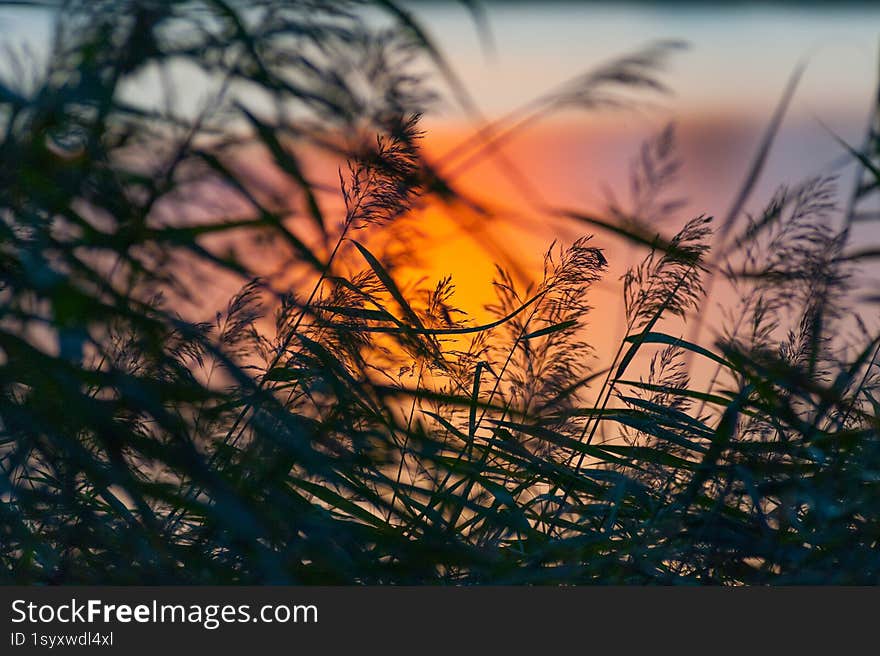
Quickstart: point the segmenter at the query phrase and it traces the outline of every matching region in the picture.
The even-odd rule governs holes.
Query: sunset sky
[[[560,113],[532,125],[504,144],[503,153],[546,203],[586,211],[602,211],[608,188],[625,202],[629,167],[641,143],[674,121],[683,165],[678,185],[669,194],[689,201],[676,218],[657,228],[669,234],[689,218],[700,214],[723,215],[740,184],[792,70],[803,60],[808,65],[749,208],[758,210],[777,185],[837,169],[844,190],[849,189],[852,166],[834,169],[844,156],[829,130],[855,145],[862,142],[877,80],[879,9],[863,4],[801,8],[736,3],[709,8],[697,4],[525,3],[488,3],[485,7],[489,39],[482,38],[477,24],[462,3],[406,3],[434,40],[485,119],[498,118],[589,69],[661,39],[681,39],[690,47],[673,55],[662,78],[673,94],[647,96],[637,109]],[[418,220],[429,238],[421,248],[431,277],[453,274],[459,303],[477,318],[486,318],[481,306],[493,299],[490,282],[498,252],[486,247],[490,237],[524,265],[526,277],[533,277],[547,248],[554,239],[566,244],[589,230],[535,213],[523,186],[511,181],[494,159],[487,157],[455,178],[463,191],[498,210],[494,219],[430,208]],[[620,337],[621,315],[617,279],[642,253],[598,232],[594,243],[606,248],[611,271],[596,295],[597,312],[613,320],[594,321],[595,340],[611,343]],[[424,120],[426,153],[437,160],[474,131],[477,121],[446,92],[442,103]],[[7,10],[0,18],[0,30],[20,41],[39,45],[48,41],[50,24],[45,15],[31,10]],[[194,86],[180,101],[196,106],[201,97]],[[854,236],[865,243],[876,243],[878,236],[868,229]],[[146,83],[133,94],[149,97],[151,87]],[[449,92],[439,74],[436,88]]]
[[[504,146],[504,152],[542,197],[556,205],[589,210],[602,210],[606,187],[626,199],[628,169],[641,143],[672,120],[677,126],[682,167],[679,184],[670,193],[689,201],[675,222],[657,228],[671,233],[694,214],[723,215],[738,189],[789,77],[799,62],[806,61],[806,69],[749,208],[757,212],[776,187],[822,173],[839,173],[844,198],[850,188],[852,166],[839,168],[842,152],[828,130],[853,144],[862,143],[877,80],[879,7],[847,6],[804,10],[754,5],[710,7],[579,3],[489,3],[486,12],[492,43],[482,41],[466,9],[453,3],[413,4],[415,15],[422,20],[487,118],[506,113],[587,69],[660,39],[683,39],[690,47],[671,58],[664,78],[674,95],[650,97],[650,106],[627,111],[567,112],[530,127]],[[482,257],[474,240],[458,233],[455,225],[434,214],[429,217],[434,235],[430,252],[434,270],[454,273],[462,302],[471,310],[490,299],[491,258]],[[597,232],[595,242],[608,249],[610,270],[607,282],[596,294],[597,319],[592,320],[594,339],[603,345],[619,339],[622,319],[616,279],[641,253]],[[498,220],[491,230],[534,267],[553,238],[569,243],[586,229],[536,217],[516,227]],[[492,160],[485,160],[462,176],[461,184],[475,196],[527,214],[528,200]],[[428,117],[429,152],[444,153],[472,124],[451,101],[439,115]],[[865,230],[854,238],[876,244],[876,230]]]

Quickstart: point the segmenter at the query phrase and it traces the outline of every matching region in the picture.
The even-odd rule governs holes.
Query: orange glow
[[[543,255],[554,240],[564,246],[584,234],[593,234],[594,244],[604,249],[610,266],[604,280],[594,287],[590,300],[593,310],[584,322],[588,338],[602,359],[610,358],[625,333],[620,276],[645,255],[644,249],[590,226],[553,218],[533,205],[538,203],[606,216],[608,190],[626,208],[629,194],[629,171],[642,143],[660,131],[671,117],[665,113],[653,117],[623,112],[558,119],[535,125],[483,157],[451,180],[455,189],[488,211],[485,215],[460,202],[452,206],[433,201],[414,217],[425,236],[420,248],[424,269],[399,272],[405,277],[438,279],[451,274],[456,285],[456,302],[479,324],[491,319],[483,307],[494,300],[492,282],[495,262],[514,269],[521,285],[539,280]],[[681,172],[666,198],[684,199],[687,204],[654,227],[660,233],[671,237],[688,219],[704,214],[722,218],[741,184],[765,127],[766,117],[706,112],[679,117],[676,126]],[[788,121],[784,126],[748,208],[756,212],[769,197],[777,184],[795,182],[826,166],[830,151],[827,135],[813,119]],[[424,147],[426,156],[442,173],[455,170],[457,165],[443,167],[448,152],[474,132],[474,125],[436,121],[427,125]],[[718,288],[706,303],[708,316],[715,318],[717,305],[727,291]]]
[[[563,247],[585,234],[593,236],[593,244],[603,249],[609,264],[605,279],[594,286],[589,300],[594,310],[584,320],[585,334],[603,363],[612,356],[625,332],[620,276],[645,255],[645,250],[591,226],[553,217],[538,206],[561,207],[606,217],[609,191],[623,207],[628,207],[630,167],[642,144],[676,119],[677,149],[682,165],[678,181],[669,189],[667,199],[684,199],[688,203],[653,227],[660,233],[670,237],[689,219],[702,214],[723,217],[745,176],[766,125],[767,116],[747,116],[733,108],[729,114],[705,111],[673,116],[668,112],[611,112],[565,116],[534,124],[491,152],[486,151],[465,169],[456,170],[463,158],[448,160],[448,153],[478,129],[472,122],[426,119],[423,146],[425,157],[467,202],[444,203],[433,197],[404,219],[422,234],[413,245],[420,265],[401,267],[394,275],[404,289],[423,277],[432,284],[450,274],[457,289],[453,303],[468,313],[475,325],[494,319],[484,308],[495,300],[493,284],[496,262],[511,271],[522,289],[540,280],[543,256],[554,241]],[[747,209],[757,212],[779,184],[795,183],[826,168],[836,152],[828,134],[814,119],[794,119],[785,123]],[[336,173],[338,163],[325,154],[307,154],[310,176],[326,190],[320,195],[329,227],[336,228],[343,217]],[[311,287],[299,269],[277,280],[282,286]],[[366,243],[382,238],[382,227],[370,227],[351,236]],[[837,117],[838,133],[858,133],[860,129],[855,120]],[[308,220],[291,224],[303,240],[314,242]],[[707,316],[715,318],[717,303],[724,290],[718,289],[706,304]],[[260,272],[275,264],[255,257],[248,263]],[[250,161],[258,172],[264,168],[257,156]],[[263,182],[274,184],[274,178],[259,173]],[[363,267],[363,261],[355,259],[354,266]]]

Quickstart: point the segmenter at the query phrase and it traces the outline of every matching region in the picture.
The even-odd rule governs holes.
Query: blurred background
[[[534,188],[558,205],[600,212],[606,204],[608,188],[625,200],[629,186],[629,170],[641,144],[672,121],[676,126],[682,169],[671,196],[688,201],[661,229],[670,234],[689,218],[704,213],[722,218],[741,186],[788,81],[800,63],[806,66],[747,210],[758,213],[780,184],[796,185],[808,176],[838,174],[842,203],[852,191],[854,166],[833,135],[860,147],[865,137],[877,89],[880,4],[855,2],[715,3],[490,2],[483,4],[483,31],[461,3],[410,3],[413,12],[428,29],[482,112],[492,120],[592,67],[660,39],[682,39],[689,47],[670,58],[664,79],[671,92],[630,108],[556,114],[515,134],[502,150]],[[480,224],[473,226],[476,234],[462,234],[457,224],[434,218],[433,268],[452,271],[468,307],[477,307],[492,295],[485,282],[491,277],[491,259],[478,256]],[[603,320],[592,320],[592,332],[601,352],[622,335],[622,310],[617,277],[643,253],[602,233],[595,240],[609,250],[610,274],[594,300]],[[510,231],[505,244],[516,244],[521,256],[536,266],[544,246],[556,237],[566,242],[580,235],[585,227],[561,222],[550,225],[536,217],[515,227],[512,221],[497,229]],[[506,176],[496,160],[487,159],[475,166],[461,182],[477,198],[492,198],[520,210],[528,203],[521,189]],[[430,145],[439,151],[468,132],[470,118],[451,100],[429,122]],[[856,228],[852,239],[859,244],[876,244],[879,236],[875,225]]]
[[[740,188],[787,83],[799,63],[806,66],[747,210],[757,213],[780,184],[795,184],[812,175],[839,174],[842,201],[850,194],[855,167],[833,135],[857,147],[864,141],[877,87],[880,4],[864,2],[699,3],[521,2],[408,2],[402,4],[428,33],[462,87],[455,93],[447,78],[433,71],[440,99],[424,120],[426,152],[439,162],[481,124],[508,115],[584,72],[662,39],[679,39],[689,46],[669,58],[663,78],[669,93],[648,94],[625,107],[557,112],[530,123],[501,142],[495,155],[473,159],[454,177],[459,189],[493,210],[491,217],[429,206],[416,219],[423,238],[419,245],[422,264],[410,277],[453,275],[459,305],[479,320],[486,317],[482,306],[493,299],[494,262],[504,257],[515,258],[523,282],[538,273],[543,254],[554,239],[566,244],[592,229],[535,212],[535,190],[541,190],[538,201],[588,212],[603,212],[611,196],[625,203],[631,166],[643,142],[674,122],[682,167],[670,196],[687,202],[656,229],[670,235],[691,217],[703,214],[723,216]],[[618,277],[643,254],[609,234],[596,233],[595,244],[606,249],[611,271],[593,300],[603,320],[592,320],[591,338],[600,354],[619,339],[623,324]],[[27,44],[38,55],[51,36],[49,12],[31,8],[4,9],[0,26],[4,42]],[[203,99],[203,81],[181,69],[179,104],[194,111]],[[129,93],[145,102],[159,96],[156,80],[146,79]],[[860,244],[877,244],[876,227],[858,228],[852,237]],[[314,165],[314,175],[334,185],[335,166]]]

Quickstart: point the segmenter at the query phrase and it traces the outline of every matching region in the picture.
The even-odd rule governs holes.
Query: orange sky
[[[583,234],[594,234],[594,243],[605,249],[610,268],[604,282],[595,288],[593,297],[594,313],[587,320],[590,339],[604,353],[622,337],[623,319],[619,280],[625,269],[643,257],[645,251],[593,228],[542,215],[531,208],[529,198],[490,156],[456,179],[464,193],[498,211],[494,217],[483,217],[463,209],[429,207],[419,219],[428,236],[423,247],[429,275],[434,278],[451,273],[457,285],[457,301],[480,321],[487,318],[481,307],[494,298],[490,282],[499,253],[485,244],[487,236],[522,264],[527,276],[538,277],[542,255],[555,238],[565,245]],[[629,167],[641,143],[664,126],[666,117],[603,116],[551,121],[526,132],[503,147],[503,154],[548,204],[603,214],[607,187],[625,204],[627,198]],[[763,122],[744,120],[742,116],[692,115],[679,118],[677,127],[682,168],[678,183],[673,186],[667,197],[686,199],[688,204],[656,229],[670,236],[688,219],[701,214],[722,216],[742,181],[764,128]],[[778,183],[793,183],[827,166],[837,153],[827,134],[809,121],[794,121],[780,133],[778,151],[768,162],[766,180],[759,184],[750,207],[757,211]],[[429,158],[437,159],[468,132],[461,125],[432,126],[425,144]],[[803,158],[803,151],[812,152],[812,157]]]
[[[417,4],[415,10],[479,108],[488,117],[500,116],[575,75],[660,38],[681,38],[691,43],[691,49],[675,56],[662,77],[675,94],[652,99],[651,107],[590,113],[569,112],[532,125],[503,146],[503,154],[546,203],[589,212],[603,210],[606,187],[626,201],[629,167],[642,142],[675,121],[683,167],[672,196],[685,198],[689,205],[656,229],[669,235],[696,214],[724,215],[740,184],[790,73],[799,60],[808,60],[808,67],[748,208],[756,212],[779,184],[795,184],[809,176],[828,171],[844,153],[827,129],[856,145],[862,140],[876,79],[878,9],[797,11],[759,7],[714,9],[578,4],[535,3],[515,5],[491,4],[487,11],[495,48],[488,56],[466,11],[458,4]],[[486,319],[482,306],[493,299],[491,280],[499,252],[487,246],[488,238],[523,265],[527,277],[537,277],[541,257],[554,238],[565,244],[592,230],[534,213],[526,187],[506,177],[496,159],[487,157],[455,179],[463,192],[497,211],[492,219],[459,208],[452,212],[433,206],[424,211],[418,222],[426,237],[419,246],[427,270],[410,272],[410,277],[454,275],[458,303],[479,321]],[[610,268],[605,282],[594,291],[594,313],[588,320],[591,338],[602,353],[618,343],[623,326],[618,278],[643,252],[596,231],[594,244],[605,248]],[[449,97],[425,122],[425,151],[435,161],[477,127]],[[338,184],[334,166],[313,166],[312,177],[334,189]],[[191,93],[182,95],[180,102],[197,104],[199,83],[180,72]],[[155,96],[147,78],[132,94],[146,99]],[[856,234],[858,240],[874,243],[880,238],[875,229]],[[849,189],[848,168],[841,171],[844,194]]]

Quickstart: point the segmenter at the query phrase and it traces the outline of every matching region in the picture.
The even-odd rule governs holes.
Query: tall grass
[[[873,307],[855,296],[855,266],[877,253],[850,248],[850,226],[880,185],[878,132],[851,153],[862,173],[852,197],[840,196],[833,178],[819,178],[783,187],[760,214],[743,213],[790,94],[785,97],[737,202],[719,226],[701,214],[668,238],[656,234],[657,221],[681,209],[664,195],[677,170],[674,129],[665,130],[639,153],[629,202],[614,201],[603,216],[554,206],[532,193],[535,209],[583,223],[598,234],[547,249],[541,279],[524,287],[506,266],[496,270],[494,320],[481,326],[456,307],[452,280],[406,283],[399,274],[408,243],[407,218],[430,203],[489,212],[457,191],[456,178],[480,157],[503,157],[497,147],[514,132],[563,108],[617,107],[662,91],[661,62],[678,44],[662,43],[608,63],[494,122],[481,119],[441,54],[406,10],[390,2],[199,2],[70,2],[61,10],[48,57],[18,53],[0,86],[0,580],[9,583],[264,583],[341,584],[509,583],[740,584],[876,583],[880,574],[880,450],[876,328],[851,319],[854,311]],[[626,331],[608,369],[594,369],[589,334],[591,288],[605,278],[609,257],[600,246],[607,232],[642,246],[644,258],[623,277]],[[435,84],[447,84],[478,123],[474,136],[434,162],[422,155],[420,117],[435,101]],[[683,338],[694,312],[705,312],[712,280],[737,290],[723,333],[714,341]],[[172,83],[185,67],[202,72],[210,95],[196,113],[182,110]],[[207,281],[236,279],[240,289],[211,322],[194,321]],[[341,161],[338,187],[316,183],[303,161],[318,150]],[[253,252],[269,254],[299,281],[292,289],[254,267]],[[167,81],[158,103],[139,103],[129,90],[149,78]],[[518,180],[517,163],[501,159],[507,174]],[[701,383],[692,374],[700,365],[712,373]]]

